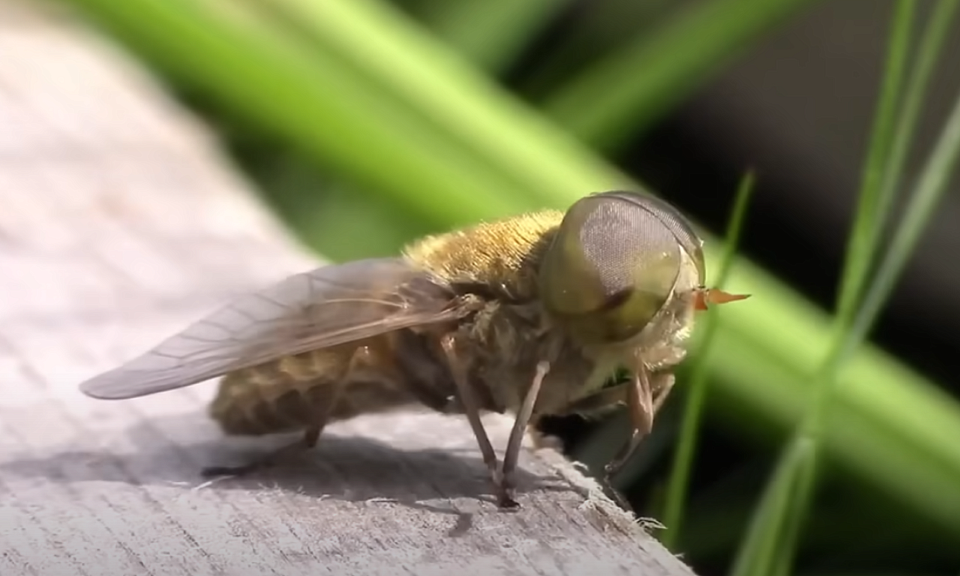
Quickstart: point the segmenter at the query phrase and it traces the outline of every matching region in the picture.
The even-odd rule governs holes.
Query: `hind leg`
[[[297,457],[306,451],[316,446],[320,435],[328,422],[334,406],[339,399],[342,387],[339,383],[317,386],[308,391],[306,395],[299,398],[300,406],[277,406],[276,409],[291,408],[298,412],[306,411],[308,424],[301,439],[288,444],[244,465],[236,466],[208,466],[200,472],[204,477],[227,476],[242,476],[274,466],[286,460]]]

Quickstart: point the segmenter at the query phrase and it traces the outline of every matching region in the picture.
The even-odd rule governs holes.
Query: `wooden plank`
[[[71,20],[0,0],[0,387],[0,574],[123,574],[471,574],[627,574],[674,575],[693,573],[601,494],[597,486],[552,449],[523,454],[519,513],[500,512],[488,498],[487,476],[466,420],[419,411],[358,419],[329,427],[317,448],[302,460],[246,478],[204,484],[197,473],[204,464],[239,462],[290,439],[224,439],[203,411],[213,383],[121,403],[87,399],[75,388],[78,382],[139,352],[231,297],[317,264],[317,258],[296,246],[241,179],[229,171],[209,137],[121,52]],[[498,447],[505,445],[510,419],[497,416],[485,420]]]

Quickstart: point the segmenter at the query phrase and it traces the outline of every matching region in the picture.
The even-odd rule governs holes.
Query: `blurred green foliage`
[[[605,157],[691,96],[738,55],[757,48],[757,41],[816,2],[809,0],[597,1],[519,87],[507,90],[503,78],[569,3],[559,0],[464,2],[421,0],[318,2],[311,0],[77,0],[71,3],[149,63],[181,96],[218,127],[246,170],[293,229],[327,258],[341,260],[390,253],[416,235],[542,207],[564,208],[586,192],[643,185],[636,174],[624,174]],[[850,549],[866,558],[904,548],[903,555],[955,549],[960,541],[960,404],[895,359],[857,340],[839,372],[830,374],[830,418],[817,419],[816,433],[789,444],[783,462],[767,496],[802,505],[810,523],[793,528],[807,550]],[[728,290],[755,295],[717,321],[709,355],[700,358],[711,388],[705,407],[712,421],[749,449],[771,455],[802,425],[836,327],[831,316],[749,261],[738,257],[729,272]],[[734,556],[761,487],[732,474],[692,495],[674,545],[689,561]],[[790,496],[796,483],[813,486],[813,457],[823,454],[822,470],[845,497],[831,508]],[[915,198],[939,188],[956,157],[954,125],[950,123]],[[603,463],[626,427],[615,417],[577,450],[576,457],[595,467]],[[638,481],[664,446],[652,437],[648,448],[622,475],[627,484]],[[892,541],[859,547],[855,539],[881,522]],[[778,551],[787,561],[759,564],[789,573],[793,537],[786,537]],[[706,232],[708,262],[719,262],[725,242]],[[879,131],[880,158],[896,158],[898,142],[884,148],[891,129]],[[787,504],[773,514],[782,522],[801,514]],[[923,229],[923,206],[911,224],[914,237]],[[910,122],[909,104],[906,113],[889,122]],[[862,302],[863,286],[848,301]],[[656,493],[646,507],[657,509]]]
[[[707,395],[707,364],[705,360],[711,352],[711,343],[716,334],[719,310],[713,309],[701,322],[697,332],[699,351],[686,384],[688,389],[670,475],[664,504],[663,524],[671,528],[663,534],[663,542],[670,547],[675,547],[678,541],[696,450],[696,445]],[[749,172],[743,179],[738,190],[725,239],[726,243],[724,251],[713,286],[722,290],[730,273],[744,226],[747,208],[755,186],[755,175]]]
[[[945,0],[935,5],[923,32],[908,82],[903,79],[910,47],[915,1],[899,0],[895,7],[888,59],[870,146],[868,150],[860,199],[841,280],[831,344],[814,376],[812,402],[781,457],[756,510],[733,569],[734,576],[786,576],[791,573],[796,548],[804,522],[813,501],[826,420],[833,403],[837,376],[853,352],[863,343],[944,193],[960,151],[960,98],[907,201],[907,206],[886,251],[880,256],[884,226],[891,221],[895,197],[901,180],[903,163],[913,138],[917,117],[929,85],[929,81],[959,3],[955,0]]]

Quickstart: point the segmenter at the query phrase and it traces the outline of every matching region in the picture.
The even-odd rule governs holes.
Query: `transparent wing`
[[[188,386],[237,370],[257,365],[280,357],[355,341],[405,327],[454,320],[467,312],[450,288],[426,273],[397,258],[363,260],[328,266],[292,276],[264,290],[242,297],[196,322],[143,354],[114,369],[80,383],[80,390],[90,396],[103,399],[125,399]]]

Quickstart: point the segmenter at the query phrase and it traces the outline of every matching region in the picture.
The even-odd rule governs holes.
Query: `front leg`
[[[601,389],[572,403],[554,415],[563,416],[576,414],[586,417],[594,417],[624,405],[631,406],[631,417],[634,427],[631,438],[621,450],[618,457],[605,468],[608,477],[616,473],[632,455],[652,426],[653,422],[669,395],[675,383],[675,374],[666,373],[649,374],[646,379],[650,388],[652,397],[648,407],[631,405],[632,397],[640,395],[643,391],[637,391],[638,379],[625,382]],[[644,412],[640,414],[634,413],[640,411]],[[639,386],[643,386],[642,381]]]
[[[586,417],[595,417],[629,403],[630,387],[636,386],[634,380],[601,389],[572,403],[563,410],[555,415],[564,416],[575,414]],[[650,376],[650,382],[653,392],[652,413],[656,415],[664,403],[675,382],[675,376],[671,373],[659,373]],[[628,510],[632,509],[629,503],[617,491],[613,486],[610,479],[612,475],[609,464],[604,475],[600,481],[608,495],[621,506]],[[631,445],[635,448],[633,437],[621,451],[625,455],[620,458],[620,467],[627,461],[632,454]]]
[[[648,373],[645,369],[641,368],[637,372],[633,381],[625,384],[626,401],[630,414],[633,430],[630,438],[618,454],[605,468],[605,475],[608,479],[620,471],[652,429],[654,419],[671,391],[675,382],[673,374],[663,374],[661,379]]]
[[[455,385],[462,409],[466,416],[477,441],[483,460],[489,471],[501,502],[505,500],[503,492],[502,474],[498,466],[498,459],[480,418],[479,405],[474,395],[467,376],[467,372],[463,362],[457,355],[455,335],[451,333],[442,337],[441,344],[444,353]]]
[[[512,493],[514,489],[514,474],[517,466],[524,433],[529,423],[535,407],[543,380],[550,369],[550,364],[546,361],[541,361],[537,365],[534,377],[514,422],[506,450],[499,479],[500,485],[500,497],[501,507],[515,508],[519,506],[513,498]]]

